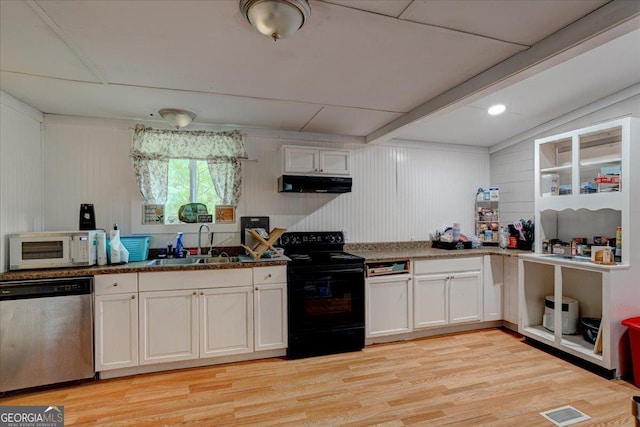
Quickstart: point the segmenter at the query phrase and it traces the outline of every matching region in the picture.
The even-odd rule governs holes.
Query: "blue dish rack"
[[[150,246],[150,236],[121,236],[120,239],[123,245],[129,252],[129,262],[142,261],[147,260]],[[110,264],[110,252],[109,247],[110,239],[107,238],[107,259]]]

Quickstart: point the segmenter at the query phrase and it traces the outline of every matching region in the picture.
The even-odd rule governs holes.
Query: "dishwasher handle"
[[[52,279],[48,280],[27,280],[19,282],[10,282],[0,283],[0,301],[39,298],[91,294],[93,279],[90,277],[81,277],[77,278]]]

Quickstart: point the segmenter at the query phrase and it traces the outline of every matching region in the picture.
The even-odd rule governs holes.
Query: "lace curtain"
[[[241,159],[247,159],[243,136],[239,130],[224,132],[158,130],[137,125],[134,131],[130,155],[133,161],[133,165],[139,189],[148,204],[165,204],[167,200],[168,172],[168,164],[170,159],[185,159],[206,160],[213,184],[223,204],[236,205],[240,197],[241,174]]]

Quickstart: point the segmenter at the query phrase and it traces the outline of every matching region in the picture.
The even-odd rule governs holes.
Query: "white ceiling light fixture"
[[[285,38],[300,29],[309,18],[311,10],[307,0],[240,0],[240,9],[242,14],[247,21],[262,34],[276,41],[281,38]]]
[[[492,106],[487,110],[489,115],[495,116],[504,113],[506,110],[506,106],[502,104],[497,104]]]
[[[183,128],[191,124],[196,115],[195,113],[186,110],[167,108],[158,111],[161,117],[169,124],[177,129]]]

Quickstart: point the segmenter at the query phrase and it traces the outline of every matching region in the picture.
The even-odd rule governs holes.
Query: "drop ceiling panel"
[[[325,2],[369,12],[385,15],[397,18],[409,5],[414,0],[333,0],[322,0]]]
[[[4,72],[0,74],[1,89],[44,113],[50,113],[79,116],[88,116],[135,120],[146,120],[158,118],[157,111],[162,107],[187,108],[198,115],[193,123],[207,123],[298,131],[309,121],[318,110],[318,106],[287,102],[272,102],[236,97],[121,86],[86,83],[82,84],[60,80],[46,81],[33,77]]]
[[[507,1],[503,0],[431,0],[427,1],[413,1],[400,18],[422,23],[449,28],[494,38],[500,40],[527,45],[531,45],[545,37],[581,18],[600,6],[606,4],[609,0],[556,0],[552,1],[526,0]]]
[[[504,141],[527,130],[603,98],[611,94],[640,83],[640,30],[636,30],[574,58],[569,62],[565,62],[470,104],[431,118],[425,118],[402,131],[396,137],[400,139],[440,141],[448,143],[471,145],[491,146]],[[486,113],[487,108],[496,103],[504,103],[507,107],[507,113],[493,118]]]
[[[55,32],[45,23],[27,3],[22,1],[0,1],[0,62],[2,70],[17,71],[28,74],[47,76],[86,81],[97,81],[97,79]]]
[[[258,34],[241,18],[236,1],[196,2],[153,2],[153,8],[146,2],[65,2],[50,1],[39,3],[92,59],[110,82],[277,99],[291,100],[347,107],[359,107],[391,112],[405,112],[522,49],[522,47],[471,35],[409,22],[326,3],[313,3],[312,19],[295,36],[276,43]]]
[[[341,107],[323,107],[313,118],[302,131],[324,133],[335,133],[345,135],[360,136],[364,136],[374,131],[390,121],[399,117],[402,114]]]

